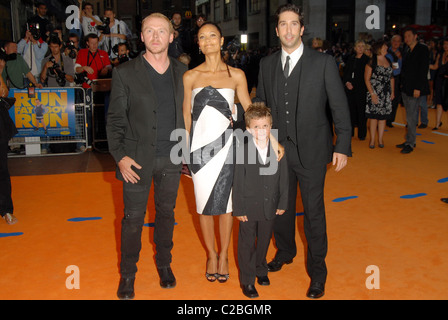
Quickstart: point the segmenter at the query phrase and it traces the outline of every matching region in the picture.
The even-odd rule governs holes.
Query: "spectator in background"
[[[98,49],[99,39],[96,34],[89,34],[86,38],[86,46],[88,47],[79,51],[75,66],[76,73],[86,73],[88,78],[92,81],[101,77],[105,77],[112,68],[110,60],[106,52]],[[85,88],[90,88],[90,85],[84,81],[83,86]]]
[[[126,42],[125,42],[118,44],[117,51],[117,57],[111,61],[113,66],[115,67],[122,63],[123,63],[128,61],[132,59],[129,56],[130,51]]]
[[[323,47],[323,40],[317,37],[312,39],[312,48],[315,50],[321,51]]]
[[[83,0],[78,0],[80,5],[80,11],[79,9],[80,15],[79,20],[80,20],[84,37],[92,33],[97,35],[99,38],[100,34],[99,32],[95,26],[102,25],[101,19],[96,15],[93,15],[93,6],[92,4],[87,2],[83,2]]]
[[[117,58],[116,52],[112,49],[119,44],[127,41],[133,36],[129,28],[124,21],[121,21],[115,18],[115,15],[112,8],[106,8],[104,12],[104,16],[109,19],[110,22],[108,26],[109,28],[108,32],[102,32],[100,38],[100,48],[108,53],[110,60]]]
[[[373,56],[370,62],[366,65],[365,72],[365,81],[367,89],[367,94],[366,117],[370,119],[370,147],[371,149],[375,148],[375,141],[377,129],[378,129],[378,142],[380,148],[384,148],[384,144],[383,137],[387,119],[392,111],[392,101],[394,97],[394,79],[392,75],[393,71],[390,63],[385,57],[388,51],[388,48],[385,42],[381,40],[374,44],[372,47]]]
[[[402,86],[402,97],[406,112],[407,128],[406,141],[396,147],[402,149],[400,153],[407,154],[412,152],[416,145],[416,138],[417,116],[419,100],[420,96],[425,96],[429,94],[428,70],[429,70],[429,51],[427,46],[418,42],[418,36],[416,30],[412,28],[407,28],[404,33],[404,40],[407,46],[403,56],[403,64],[401,76]]]
[[[343,83],[344,83],[350,109],[352,129],[352,136],[354,136],[354,128],[358,126],[358,138],[365,141],[367,133],[367,121],[365,113],[366,103],[366,98],[367,90],[364,75],[367,63],[369,62],[369,57],[364,54],[365,50],[365,43],[361,40],[357,40],[354,47],[355,54],[348,59],[344,70]]]
[[[432,69],[437,71],[436,72],[434,84],[434,102],[436,106],[437,110],[436,117],[436,126],[432,129],[437,131],[439,127],[442,126],[442,122],[441,122],[443,111],[447,106],[444,100],[446,93],[447,86],[448,68],[448,38],[445,38],[442,45],[443,51],[437,55],[435,64],[431,66]]]
[[[47,12],[47,7],[44,3],[40,2],[36,4],[36,14],[28,20],[28,24],[37,24],[39,25],[39,29],[41,33],[41,37],[43,41],[46,41],[48,37],[51,30],[51,24],[49,20],[45,17]]]
[[[48,49],[48,44],[40,38],[36,39],[35,33],[34,35],[30,30],[26,30],[25,37],[18,42],[17,47],[17,51],[24,59],[28,65],[31,73],[37,81],[39,81],[42,68],[42,61],[46,54]]]
[[[49,87],[69,87],[74,81],[74,65],[73,60],[66,56],[62,54],[61,47],[62,49],[62,44],[58,38],[51,38],[49,41],[49,46],[51,54],[42,61],[43,65],[41,75],[40,74],[41,83]],[[57,67],[54,65],[57,64]]]
[[[431,39],[428,43],[428,47],[430,52],[430,78],[429,82],[430,88],[430,93],[428,97],[427,103],[429,108],[435,108],[434,103],[434,82],[436,75],[436,71],[438,71],[432,67],[436,64],[437,58],[439,53],[437,43],[435,39]]]
[[[387,54],[386,58],[391,62],[393,70],[394,86],[394,90],[395,96],[392,102],[392,111],[389,117],[386,122],[386,125],[391,128],[393,128],[393,124],[392,124],[395,120],[398,107],[402,99],[401,94],[401,84],[400,77],[402,66],[402,39],[401,35],[396,34],[391,39],[391,44]]]
[[[182,16],[179,12],[175,12],[172,16],[171,22],[172,22],[175,31],[176,33],[177,31],[179,40],[178,41],[180,45],[182,48],[182,52],[184,52],[189,53],[191,49],[191,45],[189,40],[188,31],[185,27],[182,22]]]
[[[13,88],[24,89],[26,86],[24,80],[25,76],[34,86],[38,88],[42,88],[42,86],[36,79],[31,72],[28,65],[21,55],[17,55],[17,44],[14,42],[6,42],[5,47],[4,45],[5,52],[9,57],[5,67],[3,70],[2,75],[3,78],[6,82],[9,88]]]
[[[191,48],[190,53],[191,59],[191,63],[189,64],[189,68],[192,69],[203,63],[205,60],[205,56],[201,53],[199,49],[198,40],[197,36],[199,28],[206,22],[206,18],[205,15],[199,14],[201,15],[198,15],[195,22],[195,26],[191,29],[190,34],[190,38]]]

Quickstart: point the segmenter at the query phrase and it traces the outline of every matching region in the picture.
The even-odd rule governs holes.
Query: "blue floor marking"
[[[0,233],[0,238],[10,237],[23,235],[23,233],[21,232],[17,232],[15,233]]]
[[[399,198],[403,199],[413,199],[425,196],[427,196],[427,194],[425,193],[417,193],[419,194],[409,195],[404,195]]]
[[[67,221],[74,222],[82,222],[87,221],[100,220],[103,218],[99,217],[79,217],[75,218],[72,218],[67,220]]]
[[[357,199],[359,197],[357,196],[351,196],[349,197],[345,197],[334,199],[333,202],[341,202],[353,199]]]

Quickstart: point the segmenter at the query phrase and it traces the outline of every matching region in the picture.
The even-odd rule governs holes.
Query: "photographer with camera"
[[[77,74],[81,74],[81,78],[83,82],[83,88],[90,88],[91,81],[97,79],[101,77],[105,77],[111,70],[112,66],[109,58],[106,52],[98,49],[99,39],[96,34],[89,34],[86,38],[86,42],[87,48],[82,49],[78,52],[78,56],[76,61],[75,70]]]
[[[129,54],[130,52],[128,48],[128,44],[125,42],[121,43],[117,44],[119,45],[114,46],[113,50],[117,57],[115,59],[111,60],[113,66],[115,67],[132,59],[130,58]]]
[[[61,41],[57,38],[51,38],[49,42],[49,46],[51,54],[43,60],[43,66],[42,71],[40,77],[42,83],[49,87],[69,87],[70,83],[74,83],[74,65],[73,60],[69,57],[63,55],[61,51],[62,45]]]
[[[33,76],[38,80],[41,72],[42,66],[42,61],[46,54],[48,49],[48,45],[42,38],[41,32],[37,26],[32,24],[27,24],[27,29],[25,33],[25,37],[18,42],[17,47],[18,52],[24,59],[30,68]]]
[[[78,0],[80,5],[79,11],[80,13],[79,20],[81,21],[82,29],[84,37],[92,33],[97,35],[100,36],[100,32],[97,30],[97,26],[99,26],[103,25],[102,21],[101,20],[97,15],[93,15],[93,6],[92,4],[87,2],[83,3],[83,0]]]
[[[125,42],[132,37],[132,33],[124,21],[121,21],[115,18],[115,15],[112,8],[105,8],[104,14],[103,25],[96,28],[101,32],[100,41],[100,48],[108,53],[111,60],[116,58],[117,54],[113,50],[114,47],[120,43]]]
[[[42,2],[38,2],[36,5],[36,14],[33,16],[27,21],[29,25],[38,25],[42,40],[45,41],[47,40],[51,27],[51,24],[49,20],[45,17],[47,13],[47,5]]]
[[[36,87],[40,89],[43,87],[36,79],[31,72],[28,65],[22,56],[17,53],[18,45],[14,42],[6,42],[2,51],[2,55],[4,55],[4,59],[6,62],[5,68],[3,69],[2,76],[6,82],[9,88],[25,89],[26,87],[24,79],[26,78],[30,82]]]

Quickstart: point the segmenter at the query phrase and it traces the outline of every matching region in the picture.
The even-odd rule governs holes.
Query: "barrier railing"
[[[83,152],[90,146],[89,127],[91,128],[91,107],[93,99],[93,93],[91,89],[84,89],[80,87],[60,87],[56,88],[50,88],[36,89],[33,96],[29,94],[28,90],[10,89],[9,97],[16,97],[16,103],[10,110],[10,115],[15,123],[19,133],[9,142],[10,150],[7,157],[34,156],[47,156],[73,154],[79,154]]]

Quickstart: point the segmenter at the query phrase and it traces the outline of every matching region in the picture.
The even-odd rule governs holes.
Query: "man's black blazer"
[[[299,90],[296,117],[296,129],[298,153],[302,164],[305,168],[311,168],[331,163],[334,151],[351,157],[351,125],[349,109],[346,95],[342,83],[337,66],[332,56],[304,47],[299,82]],[[283,93],[278,91],[277,78],[279,74],[278,70],[281,66],[281,50],[262,59],[260,65],[259,80],[256,95],[258,100],[264,101],[271,110],[275,128],[279,127],[279,95]],[[327,102],[329,102],[336,136],[335,144],[333,142],[332,129],[327,114]]]
[[[154,159],[156,154],[157,130],[157,100],[145,62],[141,53],[138,57],[119,66],[113,70],[110,101],[106,126],[109,151],[117,164],[123,157],[128,156],[136,161],[143,168],[140,170],[134,169],[141,179],[140,184],[151,183]],[[183,74],[187,71],[187,67],[180,62],[170,57],[170,61],[176,107],[176,129],[185,129],[182,106],[184,97]],[[122,176],[117,167],[117,179],[123,180]]]

